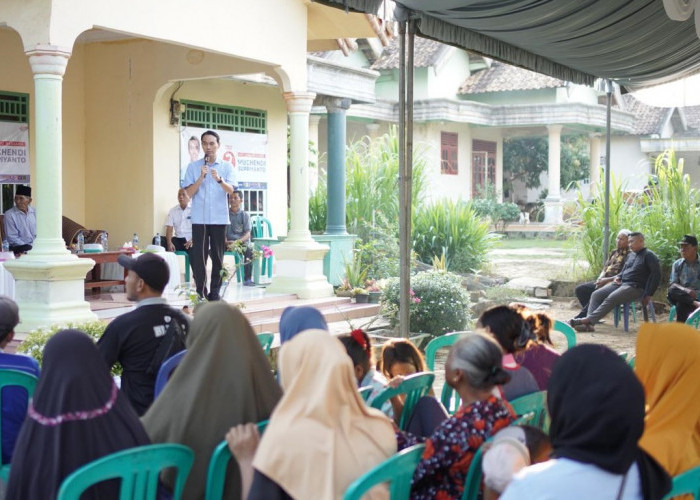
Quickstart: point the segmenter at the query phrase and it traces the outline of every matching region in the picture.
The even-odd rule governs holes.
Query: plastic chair
[[[394,500],[408,500],[411,488],[411,482],[415,469],[422,457],[425,446],[424,444],[418,444],[402,450],[364,474],[350,485],[343,496],[343,500],[360,500],[370,489],[379,484],[389,482],[389,499]]]
[[[266,218],[257,216],[251,217],[251,232],[253,237],[253,241],[257,238],[273,238],[273,234],[271,222]],[[262,258],[261,273],[263,275],[267,274],[268,278],[272,278],[272,262],[273,256]]]
[[[234,258],[236,266],[236,276],[239,283],[243,280],[243,274],[242,255],[237,252],[226,251],[224,254],[226,256],[230,256]]]
[[[137,447],[117,452],[89,463],[70,474],[62,483],[58,492],[57,500],[79,500],[86,489],[100,482],[113,479],[121,479],[120,499],[145,500],[155,500],[157,496],[159,472],[168,468],[176,468],[177,472],[172,499],[177,500],[181,498],[185,483],[194,459],[194,455],[191,449],[184,445],[168,443],[169,444],[155,444]]]
[[[184,251],[175,251],[174,253],[179,256],[183,256],[185,260],[185,282],[188,283],[190,282],[190,267],[189,256],[188,252]]]
[[[0,369],[0,406],[2,403],[1,392],[4,387],[22,387],[27,391],[28,399],[32,397],[38,380],[36,376],[23,371],[10,369]],[[11,464],[5,464],[0,469],[0,478],[6,483],[9,477],[10,468]],[[0,457],[2,452],[2,440],[0,440]],[[0,436],[2,433],[1,419],[0,421]]]
[[[623,328],[625,332],[629,332],[629,317],[630,309],[631,307],[633,321],[636,325],[636,302],[632,302],[617,306],[613,311],[614,316],[614,325],[617,329],[619,322],[620,314],[622,314],[623,320]],[[655,312],[653,304],[653,301],[649,301],[648,308],[649,316],[653,322],[656,322]]]
[[[518,417],[531,412],[534,413],[534,417],[531,424],[546,432],[549,426],[549,419],[546,407],[546,401],[547,391],[541,391],[529,394],[528,394],[509,402]]]
[[[465,332],[453,332],[437,337],[430,341],[425,350],[426,363],[429,370],[434,371],[435,358],[438,349],[453,345]],[[454,414],[461,404],[461,399],[452,388],[446,382],[443,386],[440,401],[450,414]]]
[[[358,391],[363,400],[363,401],[367,402],[368,399],[372,392],[373,387],[371,386],[366,386],[358,389]]]
[[[257,337],[266,355],[268,355],[270,351],[274,338],[274,334],[270,332],[262,332],[257,334]]]
[[[187,350],[183,350],[175,354],[163,362],[161,365],[156,378],[154,390],[154,399],[160,394],[175,368],[179,365]]]
[[[391,398],[402,394],[406,395],[404,405],[399,424],[400,429],[405,430],[414,408],[420,398],[428,394],[432,386],[435,376],[432,372],[423,372],[406,377],[402,383],[396,388],[386,388],[372,401],[371,407],[381,410],[384,403]]]
[[[697,309],[691,313],[686,320],[685,323],[696,328],[696,329],[700,327],[700,309]],[[676,317],[676,306],[673,306],[670,308],[668,322],[674,322]]]
[[[208,468],[207,477],[205,500],[221,500],[223,497],[226,475],[226,469],[232,457],[227,441],[225,439],[219,443],[212,454]],[[258,431],[261,437],[270,420],[266,420],[258,423]]]
[[[666,500],[683,495],[692,495],[692,498],[696,500],[700,499],[700,467],[695,467],[674,477],[672,481],[672,489],[663,499]]]
[[[462,496],[462,500],[478,500],[481,488],[483,471],[482,467],[483,455],[483,443],[475,453],[471,461],[465,480],[463,492]],[[490,437],[486,442],[492,441]]]
[[[569,325],[559,320],[555,320],[554,325],[554,330],[561,333],[566,336],[567,342],[567,350],[575,346],[577,341],[576,338],[576,331]]]

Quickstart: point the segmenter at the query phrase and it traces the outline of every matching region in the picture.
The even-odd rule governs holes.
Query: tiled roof
[[[498,62],[494,62],[491,67],[471,75],[463,83],[460,87],[458,93],[461,94],[471,94],[493,92],[529,90],[535,90],[549,88],[555,88],[567,86],[565,81],[554,78],[517,67]]]
[[[449,49],[449,46],[435,41],[420,37],[415,37],[414,48],[414,67],[429,67],[436,63],[441,54],[445,51]],[[381,55],[370,69],[378,70],[393,69],[399,68],[399,37],[394,37],[384,49]]]
[[[700,106],[687,106],[683,108],[687,122],[687,128],[696,131],[700,131]]]
[[[635,114],[635,122],[634,135],[648,135],[660,133],[663,122],[668,113],[671,108],[651,106],[635,98],[632,94],[626,94],[622,96],[625,105],[626,111]]]

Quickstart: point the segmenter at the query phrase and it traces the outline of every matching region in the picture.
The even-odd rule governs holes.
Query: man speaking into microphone
[[[185,189],[192,201],[191,209],[192,231],[192,244],[191,264],[198,295],[211,301],[220,300],[221,272],[225,245],[226,228],[229,223],[228,208],[228,195],[234,191],[236,181],[232,164],[217,159],[217,152],[220,146],[220,138],[216,132],[210,130],[201,134],[201,144],[205,157],[189,164],[186,171],[184,181]],[[212,267],[210,283],[207,291],[206,277],[207,249],[212,260]]]

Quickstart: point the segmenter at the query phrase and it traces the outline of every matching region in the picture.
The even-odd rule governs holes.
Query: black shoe
[[[207,296],[207,300],[210,302],[222,300],[219,294],[217,293],[211,293]]]

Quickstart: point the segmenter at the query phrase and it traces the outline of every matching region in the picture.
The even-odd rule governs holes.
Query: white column
[[[549,184],[548,195],[545,201],[545,223],[552,224],[559,224],[562,220],[562,209],[560,193],[560,158],[561,156],[560,145],[562,125],[549,125],[547,128],[549,133],[548,150],[548,176]]]
[[[5,262],[5,266],[13,275],[16,281],[15,298],[20,307],[21,322],[17,331],[24,332],[56,323],[79,322],[96,319],[84,297],[84,277],[94,264],[93,260],[78,258],[67,250],[62,236],[62,81],[71,51],[43,45],[27,52],[35,83],[34,110],[35,136],[33,140],[35,151],[35,176],[32,180],[34,201],[37,217],[37,236],[32,249],[28,254],[14,261]]]
[[[590,166],[589,164],[590,172],[590,197],[592,198],[596,193],[596,188],[599,181],[600,173],[600,134],[590,134],[589,136]]]
[[[290,129],[290,227],[286,240],[273,248],[276,262],[274,275],[267,289],[268,293],[294,293],[300,298],[309,298],[333,296],[333,289],[323,273],[323,258],[329,250],[329,246],[316,243],[312,238],[309,229],[308,203],[309,199],[308,164],[309,115],[315,94],[310,92],[287,92],[283,94],[287,104]]]
[[[312,114],[309,118],[309,141],[314,144],[315,152],[309,151],[309,172],[308,170],[309,188],[310,192],[314,192],[317,188],[319,175],[318,155],[319,141],[319,123],[322,115]]]

